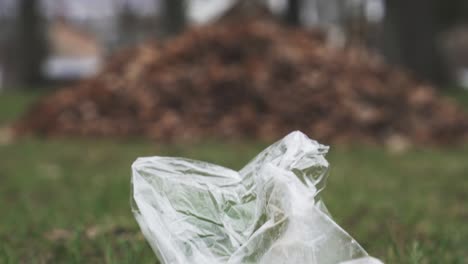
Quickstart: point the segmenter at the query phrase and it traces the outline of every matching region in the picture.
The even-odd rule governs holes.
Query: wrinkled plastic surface
[[[133,212],[145,236],[161,262],[165,264],[209,264],[226,263],[231,264],[256,263],[334,264],[338,263],[369,264],[382,262],[369,257],[361,246],[332,220],[318,195],[324,186],[329,165],[324,157],[329,147],[320,144],[299,132],[293,132],[265,150],[238,172],[219,166],[199,161],[168,157],[150,157],[137,159],[132,166],[133,172]]]

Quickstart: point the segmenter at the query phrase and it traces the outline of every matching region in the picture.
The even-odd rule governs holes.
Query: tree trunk
[[[18,19],[17,44],[16,48],[19,52],[17,53],[18,59],[18,68],[19,82],[29,88],[38,86],[43,84],[44,78],[41,68],[44,61],[47,55],[47,43],[44,28],[44,24],[40,12],[39,0],[20,0],[18,7]]]
[[[288,3],[286,13],[286,22],[291,25],[295,26],[299,26],[301,24],[300,13],[301,4],[301,0],[288,0]]]
[[[186,19],[185,0],[164,0],[164,14],[165,30],[168,35],[171,35],[179,33],[185,28],[186,24]]]
[[[396,63],[405,66],[420,78],[437,83],[445,83],[448,79],[447,71],[442,59],[441,54],[437,46],[437,36],[440,31],[438,0],[386,0],[386,18],[384,29],[387,40],[384,42],[392,44],[385,48],[386,55],[390,62]]]

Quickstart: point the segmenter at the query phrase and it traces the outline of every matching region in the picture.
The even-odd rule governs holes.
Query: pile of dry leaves
[[[320,32],[288,28],[266,21],[245,21],[241,23],[223,23],[192,29],[177,37],[162,43],[151,42],[119,53],[112,57],[103,72],[95,78],[61,90],[40,100],[15,126],[16,135],[32,134],[48,136],[88,136],[113,137],[142,136],[158,140],[193,140],[203,138],[278,138],[297,128],[324,143],[345,143],[349,142],[386,143],[398,138],[416,144],[456,143],[466,139],[468,134],[468,116],[452,102],[439,96],[432,87],[416,80],[403,71],[387,65],[376,56],[361,48],[336,49],[329,47]]]

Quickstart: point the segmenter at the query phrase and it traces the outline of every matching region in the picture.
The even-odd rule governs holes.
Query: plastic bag
[[[310,139],[300,132],[293,132],[265,150],[238,172],[217,165],[182,158],[162,157],[138,158],[132,166],[133,174],[132,180],[133,190],[132,209],[143,233],[162,264],[209,264],[226,263],[230,264],[257,263],[333,264],[340,263],[361,264],[382,263],[368,255],[360,245],[332,220],[319,196],[320,191],[324,188],[329,165],[324,156],[329,148]]]

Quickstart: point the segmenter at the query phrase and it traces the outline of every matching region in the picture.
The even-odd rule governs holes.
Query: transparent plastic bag
[[[132,166],[133,174],[132,180],[133,194],[132,206],[134,214],[144,234],[162,264],[211,264],[226,263],[230,264],[259,263],[332,264],[340,263],[361,264],[382,263],[368,255],[360,245],[332,220],[319,196],[320,191],[324,188],[329,165],[324,156],[329,148],[309,138],[301,132],[293,132],[265,150],[238,172],[220,166],[198,161],[181,158],[163,157],[150,157],[137,159]]]

